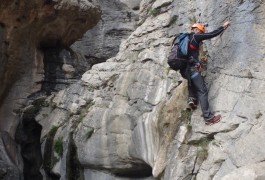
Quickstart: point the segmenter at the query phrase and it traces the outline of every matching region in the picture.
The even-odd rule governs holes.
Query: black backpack
[[[189,33],[181,33],[175,37],[173,41],[171,50],[169,53],[168,60],[168,64],[172,69],[177,71],[186,68],[188,60],[189,42]]]

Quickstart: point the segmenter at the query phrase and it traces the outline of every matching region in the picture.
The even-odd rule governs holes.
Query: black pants
[[[205,84],[204,80],[200,73],[193,78],[191,79],[190,77],[190,81],[191,81],[188,86],[189,97],[192,97],[198,99],[200,103],[202,112],[203,112],[203,116],[205,120],[206,120],[212,117],[213,116],[210,110],[209,106],[208,97],[208,93],[207,88]]]

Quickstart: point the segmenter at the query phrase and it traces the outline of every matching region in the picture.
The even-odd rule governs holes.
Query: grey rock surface
[[[260,45],[264,36],[264,32],[261,25],[262,19],[254,21],[253,16],[262,17],[264,13],[264,3],[246,1],[242,2],[234,1],[230,4],[222,2],[206,2],[207,6],[200,2],[160,1],[147,1],[141,1],[139,22],[139,27],[125,40],[121,43],[118,54],[104,62],[93,66],[91,70],[84,73],[80,82],[57,94],[52,101],[56,104],[56,109],[52,112],[62,109],[81,119],[75,128],[69,128],[73,123],[73,118],[63,118],[61,123],[67,125],[62,127],[58,134],[65,132],[64,128],[72,129],[74,133],[74,139],[77,149],[78,160],[84,169],[85,179],[119,179],[123,176],[140,179],[147,177],[167,180],[176,179],[238,179],[243,178],[258,179],[264,176],[260,170],[263,166],[264,155],[262,139],[264,139],[263,85],[264,77],[261,65],[264,60],[264,48]],[[194,20],[198,20],[209,23],[208,32],[222,24],[228,14],[233,24],[220,36],[204,43],[204,49],[208,54],[208,67],[206,81],[209,91],[209,98],[212,109],[223,116],[221,123],[211,126],[205,126],[200,109],[193,112],[190,119],[185,116],[187,85],[178,73],[170,70],[166,62],[173,35],[179,32],[188,31]],[[153,9],[159,9],[158,15],[154,13]],[[138,172],[140,177],[130,176]],[[46,123],[40,117],[40,122]]]
[[[11,138],[7,132],[0,132],[0,178],[4,180],[7,180],[20,179],[23,177],[22,168],[22,162],[19,155],[19,151],[18,147],[15,142],[14,139]]]
[[[124,40],[135,30],[138,17],[138,11],[134,9],[138,9],[140,4],[140,0],[129,1],[123,0],[112,0],[114,1],[99,0],[100,5],[102,13],[101,19],[97,25],[93,29],[88,31],[84,34],[83,38],[74,43],[72,47],[75,51],[83,56],[87,61],[91,62],[91,66],[96,63],[103,62],[117,54],[119,50],[119,46],[123,40]]]
[[[204,138],[208,138],[207,157],[202,163],[197,160],[193,160],[194,165],[186,172],[184,174],[189,175],[195,175],[197,179],[258,179],[264,176],[257,170],[264,158],[264,152],[261,147],[263,142],[259,139],[263,137],[265,133],[258,131],[263,129],[264,112],[261,110],[264,105],[262,99],[262,87],[264,77],[260,74],[261,68],[256,69],[260,62],[264,62],[264,53],[259,53],[265,50],[259,46],[263,41],[260,39],[256,39],[256,35],[260,37],[264,37],[264,32],[260,26],[263,21],[261,18],[264,14],[264,4],[260,2],[254,2],[246,1],[239,3],[235,1],[230,4],[220,2],[210,3],[207,7],[199,3],[197,4],[195,14],[201,12],[201,20],[216,24],[221,23],[225,12],[230,17],[231,25],[221,37],[205,42],[209,55],[208,72],[206,80],[209,88],[209,98],[212,109],[223,116],[221,122],[211,127],[207,127],[203,124],[200,111],[195,111],[192,116],[191,120],[192,132],[188,144],[194,144],[194,142],[201,142]],[[175,168],[170,164],[169,169],[165,171],[172,175],[170,169]],[[185,179],[183,173],[175,174],[183,177],[179,179]],[[201,148],[196,143],[197,151]],[[197,152],[193,157],[200,157]],[[209,31],[217,27],[210,27]],[[213,8],[213,3],[218,9]],[[241,169],[246,170],[244,174]],[[252,19],[256,16],[256,20]]]
[[[21,118],[24,108],[33,103],[36,94],[42,90],[42,84],[46,79],[43,57],[44,57],[43,49],[58,46],[68,46],[82,36],[84,32],[96,25],[100,18],[100,8],[96,0],[82,1],[72,0],[40,1],[10,1],[2,0],[0,6],[0,62],[1,66],[0,71],[0,131],[4,131],[9,135],[11,139],[14,139],[16,130]],[[31,125],[19,132],[20,139],[21,151],[16,151],[17,155],[15,158],[17,162],[21,152],[24,162],[23,175],[19,177],[17,164],[10,165],[7,159],[1,159],[0,167],[5,166],[7,168],[4,173],[8,178],[11,173],[14,177],[10,179],[26,179],[42,179],[38,169],[42,166],[40,147],[40,138],[37,136],[41,134],[41,127],[34,129]],[[74,78],[73,69],[64,68],[64,73],[67,79]],[[15,146],[9,142],[3,145],[3,148],[11,148],[11,151],[15,151]],[[36,123],[34,117],[30,117],[31,122]],[[63,67],[63,62],[59,67]],[[1,178],[5,178],[1,173]],[[70,83],[75,81],[68,80]],[[36,104],[33,109],[38,107]],[[76,72],[79,72],[77,67]],[[11,142],[15,144],[18,142]],[[87,70],[86,68],[82,73]]]
[[[41,83],[45,74],[44,69],[43,54],[42,47],[53,47],[59,45],[68,46],[82,36],[84,32],[96,25],[100,18],[100,8],[96,0],[90,1],[62,0],[54,1],[27,1],[27,3],[19,3],[15,1],[9,1],[3,0],[0,6],[1,36],[1,58],[0,60],[1,64],[0,81],[1,85],[0,94],[0,129],[7,131],[13,136],[17,125],[18,119],[15,112],[27,105],[28,97],[33,94],[41,90]]]
[[[189,179],[209,180],[234,179],[264,179],[264,160],[265,156],[264,145],[264,73],[265,48],[263,45],[265,36],[264,27],[265,4],[261,1],[253,1],[249,0],[241,1],[233,0],[229,2],[221,1],[196,1],[142,0],[138,11],[134,3],[127,1],[121,1],[139,13],[138,27],[120,44],[119,51],[115,56],[102,63],[93,65],[91,69],[83,74],[81,80],[58,92],[54,93],[45,100],[47,105],[41,109],[35,118],[43,127],[41,138],[44,147],[42,152],[54,162],[45,171],[56,175],[62,179],[68,179],[71,173],[66,173],[75,166],[76,178],[81,176],[85,179],[107,180],[138,179],[184,180]],[[205,42],[203,46],[208,58],[208,63],[206,81],[209,92],[209,99],[211,108],[214,112],[222,114],[222,120],[217,124],[206,126],[201,115],[200,107],[192,112],[186,111],[187,83],[178,73],[171,70],[167,64],[167,57],[174,34],[184,31],[188,31],[194,21],[203,21],[209,24],[208,31],[213,30],[222,24],[228,16],[231,21],[231,26],[220,36]],[[94,52],[101,52],[102,44],[98,46],[91,45]],[[61,157],[54,146],[60,139]],[[95,39],[102,36],[101,30]]]

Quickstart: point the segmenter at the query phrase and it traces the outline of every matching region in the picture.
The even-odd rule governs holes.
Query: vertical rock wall
[[[175,179],[215,179],[230,178],[239,179],[243,176],[252,179],[264,177],[262,173],[264,151],[262,150],[263,124],[264,114],[263,110],[262,93],[264,68],[260,65],[264,62],[264,52],[262,44],[264,33],[261,26],[264,21],[264,4],[260,1],[233,1],[228,3],[223,1],[175,1],[167,0],[159,1],[143,0],[140,9],[139,26],[121,46],[117,55],[103,63],[95,65],[84,74],[81,81],[56,95],[52,100],[56,107],[46,119],[40,119],[40,123],[46,124],[46,129],[51,128],[52,124],[60,126],[55,136],[62,137],[66,148],[69,141],[66,134],[68,129],[72,129],[79,162],[83,168],[85,179],[151,179],[155,178],[168,180]],[[205,126],[199,109],[190,114],[184,110],[186,101],[186,81],[168,67],[166,62],[172,39],[175,33],[189,30],[190,25],[196,21],[203,21],[209,24],[208,31],[213,30],[222,24],[229,17],[232,25],[220,36],[204,43],[203,47],[209,61],[206,79],[211,107],[214,111],[222,114],[223,118],[221,122],[213,126]],[[61,118],[56,121],[51,120],[60,115]],[[249,169],[245,175],[239,173]],[[46,120],[53,123],[47,125]],[[131,174],[138,174],[137,178]],[[58,162],[63,163],[63,158]]]
[[[73,44],[72,47],[76,52],[82,54],[86,60],[86,61],[91,62],[91,66],[96,63],[104,62],[111,57],[115,56],[119,50],[119,46],[122,40],[124,40],[135,30],[138,19],[138,10],[140,5],[140,1],[125,2],[118,0],[108,1],[102,0],[98,0],[102,11],[101,21],[92,29],[84,34],[84,37]]]
[[[6,132],[1,132],[0,135],[0,178],[4,180],[21,179],[22,179],[23,175],[22,177],[21,169],[23,165],[21,162],[22,162],[20,159],[19,148],[16,143],[10,135]]]
[[[121,43],[118,54],[102,63],[94,65],[92,69],[83,74],[81,80],[43,100],[41,106],[35,118],[43,129],[41,135],[43,156],[45,160],[44,164],[45,178],[65,179],[78,178],[104,180],[114,180],[139,179],[143,180],[158,179],[170,180],[175,179],[198,179],[202,180],[211,179],[264,179],[264,160],[265,154],[263,141],[264,137],[264,67],[264,48],[263,43],[265,35],[263,29],[265,9],[263,1],[246,0],[242,1],[234,0],[229,2],[208,0],[198,1],[156,0],[141,0],[139,8],[139,17],[138,26],[125,41]],[[220,36],[204,43],[204,52],[208,53],[208,67],[206,79],[211,107],[216,113],[221,113],[223,117],[220,123],[210,126],[205,126],[201,113],[200,108],[192,113],[185,111],[187,92],[187,82],[181,78],[179,74],[169,69],[166,61],[174,34],[184,31],[189,31],[189,26],[197,20],[209,23],[208,31],[213,30],[223,23],[228,17],[231,21],[231,26]],[[92,46],[99,56],[104,42],[98,46]],[[121,1],[137,10],[137,6],[127,1]],[[97,37],[105,37],[98,33]],[[80,42],[76,47],[83,46]],[[125,22],[128,17],[124,16]]]
[[[1,85],[0,94],[0,125],[1,123],[0,129],[5,130],[14,134],[14,130],[16,126],[17,121],[13,111],[25,106],[27,96],[41,89],[40,83],[43,79],[43,54],[38,48],[42,46],[54,46],[58,44],[65,45],[70,45],[77,39],[81,37],[86,30],[94,26],[98,21],[100,17],[100,11],[96,5],[96,1],[83,1],[79,3],[76,1],[32,1],[25,2],[9,1],[3,1],[0,6],[1,11],[0,15],[1,29],[1,39],[4,43],[0,46],[5,49],[5,51],[1,60],[2,67],[0,81]]]
[[[35,116],[39,109],[40,104],[34,104],[24,109],[22,109],[33,102],[36,98],[35,94],[42,90],[42,84],[46,77],[43,59],[43,47],[68,46],[81,37],[86,30],[96,25],[100,18],[100,9],[96,1],[19,1],[8,1],[2,0],[0,6],[0,62],[1,66],[0,71],[0,123],[1,141],[5,142],[1,144],[0,150],[1,152],[0,172],[1,179],[21,179],[24,175],[24,179],[43,179],[39,171],[42,164],[42,160],[40,146],[40,136],[42,127],[35,121]],[[71,76],[71,69],[68,65],[62,68],[66,75]],[[16,131],[16,140],[20,147],[19,151],[14,141],[15,135]],[[24,162],[22,167],[21,164],[20,152]],[[10,138],[7,140],[3,138]]]
[[[167,30],[171,23],[170,13],[166,13],[170,9],[169,2],[155,5],[163,10],[160,15],[156,17],[148,13],[147,8],[152,8],[151,2],[142,2],[146,9],[140,11],[143,11],[143,24],[138,27],[134,33],[121,45],[120,50],[117,56],[110,59],[105,63],[94,65],[91,70],[84,74],[81,81],[58,93],[55,97],[51,97],[51,101],[55,109],[47,108],[43,109],[38,116],[39,122],[44,126],[43,137],[55,126],[59,127],[53,140],[62,138],[64,143],[63,146],[64,152],[51,171],[54,173],[59,173],[63,176],[67,168],[64,164],[66,158],[67,152],[71,145],[69,139],[70,134],[69,131],[72,131],[74,136],[74,142],[77,148],[77,156],[80,163],[84,170],[85,179],[93,178],[98,179],[153,179],[153,173],[157,176],[161,175],[165,167],[167,147],[174,136],[174,132],[181,123],[178,117],[185,104],[185,83],[181,84],[179,93],[174,90],[180,83],[181,79],[178,74],[170,70],[167,66],[166,61],[167,55],[171,42]],[[50,114],[44,118],[44,114]]]
[[[192,129],[188,137],[181,141],[174,140],[170,152],[172,153],[169,164],[165,172],[165,179],[183,179],[195,177],[198,179],[255,179],[264,178],[264,174],[258,170],[265,167],[262,162],[264,158],[264,152],[261,147],[263,146],[260,138],[264,137],[263,128],[264,115],[263,107],[262,94],[264,83],[264,68],[260,65],[264,63],[264,47],[262,46],[264,39],[264,32],[262,25],[264,22],[264,10],[265,4],[261,1],[249,1],[232,1],[228,3],[223,1],[197,1],[190,7],[194,8],[194,15],[201,20],[209,23],[209,31],[215,28],[225,20],[229,18],[231,22],[231,26],[221,36],[205,42],[205,46],[208,53],[208,57],[209,61],[206,81],[209,89],[209,96],[211,107],[216,113],[221,113],[223,117],[220,123],[210,127],[204,126],[201,116],[200,110],[195,111],[191,118],[191,125]],[[175,6],[175,11],[178,11],[179,7]]]

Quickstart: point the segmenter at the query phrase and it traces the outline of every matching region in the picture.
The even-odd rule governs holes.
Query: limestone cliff
[[[43,47],[52,47],[58,45],[63,45],[68,46],[81,37],[86,30],[94,26],[98,21],[100,17],[99,9],[93,1],[56,1],[6,1],[2,1],[0,6],[1,38],[1,61],[0,82],[1,86],[0,93],[0,101],[1,105],[5,103],[4,108],[1,108],[0,117],[1,130],[14,131],[14,127],[12,127],[15,123],[14,116],[10,109],[19,109],[25,102],[26,97],[35,92],[40,90],[40,83],[43,78],[43,61],[42,63],[43,54],[39,48]],[[19,87],[11,89],[11,86]],[[10,124],[6,122],[10,120]]]
[[[39,179],[39,169],[41,165],[40,138],[41,131],[42,127],[34,121],[34,115],[33,111],[27,115],[21,117],[21,109],[31,104],[35,93],[41,92],[43,83],[47,78],[47,61],[43,61],[45,54],[44,49],[62,46],[69,46],[80,37],[89,29],[96,25],[100,18],[101,13],[97,1],[91,0],[76,1],[76,0],[67,1],[63,0],[54,1],[50,0],[31,0],[27,1],[7,0],[2,0],[0,6],[0,62],[1,66],[0,71],[0,118],[1,158],[0,179],[20,179],[23,166],[24,168],[24,176],[27,180],[29,176],[32,179]],[[15,132],[19,123],[23,125],[25,132],[16,133],[17,141],[20,145],[20,149],[14,141],[15,136]],[[71,69],[65,64],[65,77]],[[22,157],[18,154],[21,149]],[[22,166],[21,158],[25,161]],[[19,121],[22,119],[26,121]]]
[[[80,80],[61,90],[46,97],[36,99],[27,107],[23,111],[22,116],[26,119],[33,119],[41,125],[41,151],[43,159],[43,178],[48,179],[124,180],[139,179],[144,180],[159,179],[163,180],[210,179],[243,179],[254,180],[265,178],[264,167],[265,150],[263,150],[265,133],[264,114],[264,72],[265,48],[263,44],[265,33],[263,26],[265,19],[265,4],[260,0],[256,1],[248,0],[215,1],[145,0],[135,2],[120,0],[122,7],[129,8],[136,18],[139,13],[138,28],[131,21],[127,28],[120,28],[130,36],[121,42],[118,53],[111,54],[107,46],[104,42],[104,37],[112,37],[117,34],[115,30],[107,31],[107,35],[102,32],[112,23],[101,22],[101,26],[85,34],[86,39],[78,41],[73,48],[83,53],[85,58],[91,58],[98,59],[101,63],[93,65],[91,69],[85,72]],[[189,31],[190,25],[196,21],[200,21],[209,23],[208,32],[217,28],[228,18],[231,22],[231,26],[220,36],[204,42],[202,51],[208,58],[208,64],[205,73],[211,107],[214,111],[223,114],[221,122],[212,126],[205,126],[200,109],[192,112],[185,111],[187,95],[187,83],[178,73],[171,70],[167,64],[167,57],[174,34],[184,31]],[[105,61],[102,51],[115,56]],[[0,43],[5,31],[5,26],[0,27]],[[5,51],[6,45],[2,45],[0,53]],[[129,16],[122,16],[127,20]],[[37,106],[39,111],[34,112]]]

